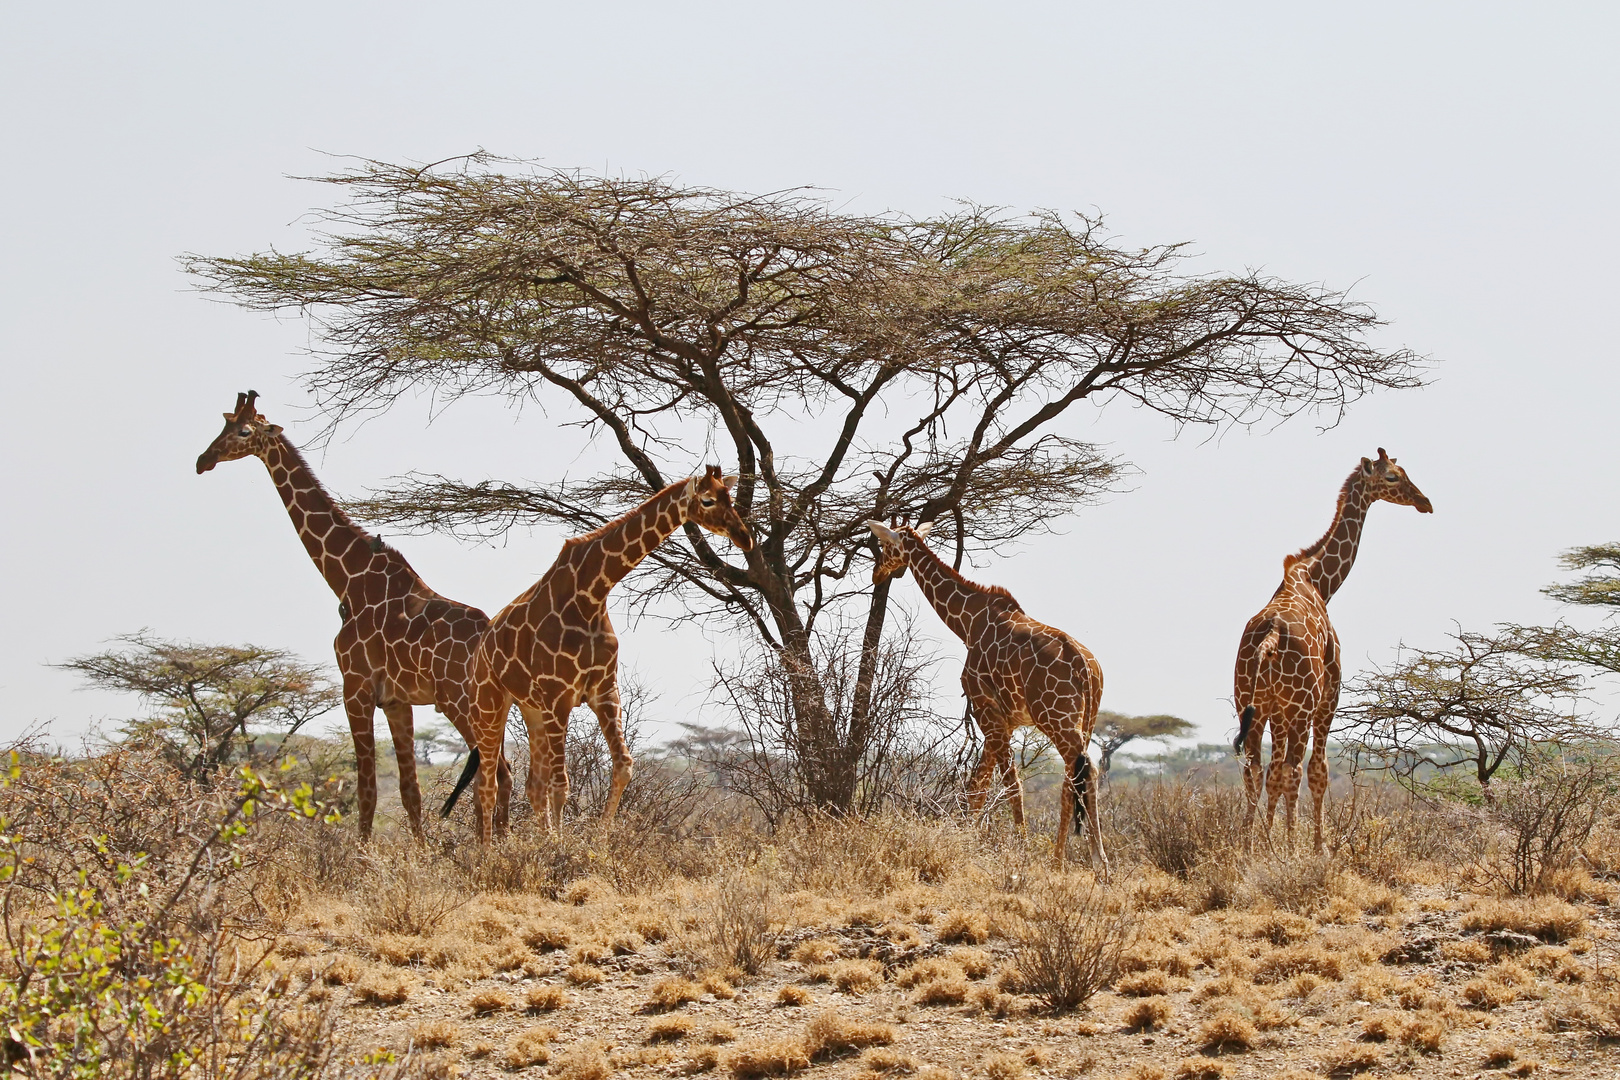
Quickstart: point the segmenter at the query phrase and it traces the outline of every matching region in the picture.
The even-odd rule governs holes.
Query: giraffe
[[[489,621],[483,611],[441,597],[424,583],[400,552],[359,528],[330,496],[280,426],[269,423],[255,408],[256,391],[238,394],[235,410],[224,414],[225,427],[195,462],[198,475],[211,470],[220,462],[255,456],[264,462],[310,559],[338,598],[341,627],[333,643],[342,678],[344,705],[356,753],[361,838],[370,839],[376,803],[374,711],[381,706],[389,725],[399,770],[400,792],[415,837],[422,839],[421,804],[414,753],[413,705],[432,704],[475,746],[468,722],[467,674],[473,650]],[[497,756],[503,816],[511,788],[511,766]],[[475,748],[466,768],[477,769],[478,753]]]
[[[517,703],[528,732],[531,759],[526,791],[542,832],[559,827],[568,789],[563,747],[569,713],[581,703],[594,711],[612,756],[612,784],[603,815],[603,826],[610,826],[633,769],[621,726],[618,681],[618,643],[605,606],[611,588],[679,528],[689,522],[729,538],[743,551],[753,550],[754,540],[732,504],[730,492],[738,480],[709,465],[704,475],[675,482],[621,517],[592,532],[567,540],[550,570],[494,617],[476,649],[471,670],[472,729],[484,761],[497,758],[504,739],[506,718],[511,705]],[[497,791],[495,780],[479,769],[475,786],[479,840],[504,831],[504,821],[492,821],[491,806]]]
[[[1432,513],[1432,504],[1382,447],[1376,460],[1365,457],[1342,485],[1333,522],[1318,541],[1284,560],[1284,578],[1270,602],[1245,626],[1236,660],[1233,697],[1241,719],[1233,750],[1245,755],[1246,830],[1251,836],[1263,786],[1268,801],[1262,834],[1268,836],[1277,801],[1284,801],[1285,827],[1291,845],[1307,737],[1313,746],[1306,772],[1313,800],[1314,851],[1323,850],[1322,813],[1328,779],[1326,739],[1338,702],[1341,680],[1341,657],[1338,638],[1327,615],[1327,605],[1347,577],[1356,556],[1367,511],[1376,500],[1412,506],[1422,513]],[[1272,736],[1272,756],[1263,774],[1261,764],[1262,738],[1269,723]]]
[[[872,520],[866,522],[882,547],[873,574],[874,586],[912,569],[926,599],[945,623],[968,647],[961,683],[984,736],[984,752],[969,781],[969,806],[978,811],[987,796],[991,773],[999,768],[1012,793],[1014,818],[1022,826],[1022,799],[1009,748],[1013,729],[1032,724],[1050,739],[1065,763],[1054,862],[1063,866],[1070,826],[1085,822],[1091,860],[1101,875],[1108,872],[1096,806],[1097,772],[1090,756],[1090,739],[1101,699],[1103,681],[1101,669],[1092,653],[1068,634],[1030,618],[1005,588],[971,583],[925,545],[932,525],[890,527]]]

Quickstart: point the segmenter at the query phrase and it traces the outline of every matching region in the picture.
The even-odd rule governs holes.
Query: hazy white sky
[[[302,441],[319,426],[299,383],[306,326],[242,312],[195,294],[173,257],[307,246],[305,211],[331,192],[288,178],[336,168],[328,153],[428,161],[481,147],[558,166],[667,174],[684,181],[751,191],[819,184],[856,209],[929,212],[953,197],[1009,206],[1102,210],[1122,243],[1193,242],[1198,269],[1265,272],[1348,288],[1392,321],[1383,343],[1407,345],[1438,360],[1430,389],[1367,399],[1326,433],[1307,420],[1209,441],[1123,408],[1083,417],[1067,433],[1097,441],[1141,468],[1133,489],[973,576],[1011,587],[1035,616],[1071,631],[1101,658],[1107,709],[1180,713],[1213,738],[1230,730],[1231,665],[1241,627],[1277,585],[1281,559],[1325,528],[1338,484],[1362,455],[1385,445],[1435,503],[1433,517],[1385,504],[1372,510],[1360,561],[1331,609],[1351,667],[1387,658],[1396,643],[1437,644],[1452,626],[1554,619],[1560,611],[1540,594],[1565,547],[1617,538],[1614,310],[1620,8],[1599,4],[633,4],[283,4],[0,5],[0,300],[5,518],[0,547],[11,611],[0,627],[0,739],[40,720],[63,739],[132,708],[46,666],[129,631],[280,646],[329,662],[336,603],[300,549],[261,464],[236,461],[199,478],[191,467],[240,389],[259,389],[263,411]],[[415,468],[466,478],[552,479],[580,466],[577,435],[490,402],[459,406],[433,420],[425,399],[345,434],[313,462],[334,491],[356,493]],[[494,612],[549,565],[561,536],[539,531],[491,548],[418,537],[398,543],[436,589]],[[662,691],[661,717],[685,719],[701,704],[709,659],[735,647],[727,638],[648,625],[625,632],[624,658]],[[955,658],[962,649],[927,612],[918,621]]]

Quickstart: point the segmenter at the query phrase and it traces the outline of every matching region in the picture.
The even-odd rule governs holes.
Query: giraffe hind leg
[[[399,792],[402,805],[406,812],[413,835],[419,842],[425,839],[422,822],[421,797],[415,761],[413,710],[409,703],[395,701],[382,706],[392,736],[399,775]]]
[[[622,705],[615,679],[590,704],[610,753],[612,764],[611,788],[601,819],[604,828],[611,827],[623,794],[633,775],[633,763],[625,738],[622,721]]]
[[[357,809],[361,842],[370,840],[377,799],[375,740],[373,721],[375,704],[369,683],[362,678],[350,676],[344,679],[344,699],[345,711],[355,752],[357,779]]]

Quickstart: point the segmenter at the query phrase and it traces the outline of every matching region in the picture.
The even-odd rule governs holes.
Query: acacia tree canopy
[[[809,644],[821,615],[867,589],[853,565],[870,544],[865,519],[931,520],[959,566],[969,555],[996,551],[1109,491],[1122,466],[1077,437],[1076,403],[1128,400],[1183,424],[1246,424],[1314,409],[1335,417],[1370,389],[1419,386],[1420,365],[1413,353],[1372,346],[1377,315],[1336,290],[1260,277],[1188,275],[1180,245],[1127,249],[1110,241],[1097,220],[1045,211],[1021,216],[969,204],[939,217],[846,214],[805,189],[760,196],[679,185],[662,178],[600,177],[478,155],[421,169],[373,161],[319,180],[343,192],[312,252],[187,258],[187,267],[210,287],[255,310],[304,312],[322,340],[308,378],[334,423],[425,387],[442,398],[490,391],[545,401],[615,448],[621,465],[580,482],[466,484],[445,476],[413,476],[361,509],[375,522],[488,537],[514,525],[547,522],[576,532],[596,528],[699,464],[695,447],[713,445],[738,464],[736,504],[760,542],[744,559],[722,556],[696,527],[658,551],[626,586],[639,610],[663,596],[678,599],[678,617],[727,615],[749,626],[796,669],[798,708],[825,714]],[[871,653],[881,635],[888,591],[880,585],[868,599],[861,647]]]
[[[1139,739],[1169,739],[1190,735],[1195,729],[1195,725],[1178,717],[1165,714],[1130,716],[1106,710],[1098,712],[1092,739],[1098,747],[1100,759],[1099,766],[1104,777],[1110,771],[1113,754],[1130,742]]]
[[[116,639],[125,647],[77,657],[58,666],[79,674],[94,687],[137,695],[149,709],[147,716],[129,721],[124,727],[129,741],[161,750],[188,779],[207,782],[217,770],[245,751],[250,752],[258,729],[272,729],[285,739],[312,720],[341,705],[341,690],[321,667],[303,663],[287,651],[254,646],[209,645],[166,640],[143,631]]]

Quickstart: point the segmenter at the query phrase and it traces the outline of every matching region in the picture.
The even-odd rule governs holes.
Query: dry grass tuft
[[[813,994],[805,987],[795,984],[785,984],[778,992],[776,1000],[779,1005],[786,1007],[801,1007],[813,1001]]]
[[[569,1005],[569,997],[561,987],[550,985],[542,985],[528,989],[525,999],[525,1010],[530,1013],[538,1013],[555,1011]]]
[[[1141,1032],[1154,1030],[1165,1025],[1172,1014],[1172,1009],[1168,1000],[1161,996],[1142,998],[1124,1013],[1125,1030],[1132,1032]]]
[[[989,918],[982,911],[967,912],[960,909],[951,909],[939,922],[936,928],[936,939],[943,944],[959,944],[978,945],[988,941],[990,934]]]
[[[1264,983],[1278,983],[1300,974],[1309,973],[1330,981],[1342,981],[1346,972],[1346,959],[1344,953],[1315,942],[1288,946],[1274,951],[1261,958],[1255,972],[1255,980]]]
[[[859,1071],[854,1075],[858,1078],[868,1078],[889,1077],[907,1074],[917,1073],[921,1066],[919,1061],[911,1055],[888,1048],[881,1047],[867,1050],[858,1061]]]
[[[1167,1074],[1164,1068],[1154,1063],[1148,1062],[1140,1062],[1133,1065],[1123,1073],[1117,1074],[1118,1080],[1166,1080]]]
[[[1462,991],[1463,998],[1478,1009],[1491,1010],[1513,1003],[1518,997],[1518,990],[1493,979],[1474,979],[1465,984]]]
[[[842,944],[837,938],[819,937],[800,942],[793,949],[790,955],[792,959],[806,966],[829,963],[840,957]]]
[[[883,973],[881,965],[871,960],[842,960],[830,965],[825,977],[842,993],[853,995],[865,994],[883,983]]]
[[[1179,1062],[1173,1075],[1173,1080],[1222,1080],[1228,1075],[1229,1069],[1224,1062],[1201,1055],[1186,1058]]]
[[[1246,1051],[1252,1048],[1258,1039],[1258,1032],[1254,1024],[1244,1017],[1229,1011],[1223,1011],[1201,1025],[1193,1038],[1197,1045],[1204,1050],[1216,1052]]]
[[[975,980],[983,979],[989,974],[995,963],[990,953],[982,949],[970,947],[959,947],[951,950],[946,956],[947,960],[957,965],[968,978]]]
[[[509,1070],[516,1070],[549,1063],[550,1058],[549,1043],[557,1034],[556,1029],[548,1026],[528,1028],[514,1037],[502,1052],[500,1060],[503,1067]]]
[[[613,1074],[613,1068],[602,1045],[594,1040],[588,1040],[575,1046],[559,1056],[553,1064],[549,1075],[560,1080],[605,1080]]]
[[[1459,920],[1459,927],[1466,932],[1485,932],[1501,930],[1524,934],[1555,944],[1584,934],[1587,923],[1585,915],[1575,906],[1553,897],[1543,896],[1530,898],[1481,900]]]
[[[524,944],[537,952],[545,952],[566,949],[574,943],[574,936],[572,930],[564,924],[551,919],[526,926],[520,934]]]
[[[801,1039],[775,1039],[771,1040],[753,1040],[738,1044],[719,1057],[718,1061],[734,1076],[744,1080],[757,1077],[786,1075],[808,1067],[810,1062]]]
[[[1017,1055],[1009,1053],[998,1053],[986,1058],[981,1065],[982,1073],[991,1080],[1019,1080],[1027,1074],[1024,1061]]]
[[[350,956],[340,955],[324,968],[321,973],[322,982],[332,986],[349,985],[357,981],[364,973],[359,963]]]
[[[1323,1054],[1321,1061],[1325,1071],[1333,1076],[1346,1076],[1376,1068],[1383,1061],[1383,1052],[1378,1046],[1372,1044],[1343,1041],[1328,1048]]]
[[[959,971],[922,984],[911,1000],[920,1005],[927,1006],[960,1005],[966,1001],[971,989],[965,977]]]
[[[445,1048],[454,1045],[460,1037],[461,1033],[460,1025],[452,1021],[442,1020],[428,1020],[413,1026],[410,1032],[411,1046],[427,1049]]]
[[[693,1021],[688,1015],[672,1015],[658,1018],[649,1025],[646,1036],[647,1042],[666,1042],[677,1041],[687,1036],[692,1031]]]
[[[727,1021],[717,1020],[706,1024],[698,1030],[697,1037],[702,1041],[713,1044],[734,1042],[737,1037],[737,1029]]]
[[[484,989],[475,994],[468,1002],[469,1009],[476,1015],[486,1015],[507,1010],[513,1005],[512,998],[504,991],[497,989]]]
[[[647,1008],[652,1011],[668,1011],[688,1003],[700,1000],[704,993],[703,988],[690,980],[678,977],[666,977],[655,983],[651,989]]]
[[[398,972],[382,969],[373,969],[352,986],[355,997],[364,1003],[381,1006],[397,1005],[407,1001],[416,987],[416,981]]]
[[[719,1053],[714,1047],[701,1047],[677,1066],[677,1071],[684,1075],[692,1075],[713,1070],[719,1065]]]
[[[848,1019],[834,1010],[826,1010],[816,1015],[807,1023],[803,1037],[805,1052],[811,1060],[826,1060],[852,1051],[891,1044],[895,1038],[894,1028],[887,1024],[866,1022]]]
[[[606,980],[606,973],[600,968],[592,964],[576,963],[568,968],[564,973],[564,978],[571,984],[578,987],[590,987],[599,985]]]
[[[1121,995],[1135,997],[1146,997],[1170,993],[1172,989],[1169,977],[1163,969],[1152,969],[1126,974],[1116,981],[1114,990]]]

